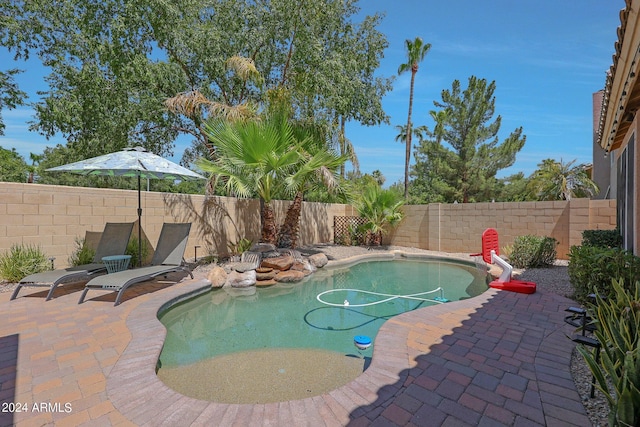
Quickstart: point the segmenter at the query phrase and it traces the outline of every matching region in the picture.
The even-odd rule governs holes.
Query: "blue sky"
[[[624,8],[624,0],[540,0],[536,1],[492,0],[487,2],[471,0],[361,0],[362,13],[384,12],[386,16],[379,28],[387,37],[389,45],[379,71],[384,76],[396,75],[399,64],[406,61],[404,41],[419,36],[432,45],[416,76],[413,115],[414,125],[433,125],[428,113],[434,109],[433,100],[440,100],[441,90],[451,88],[452,80],[459,79],[464,89],[470,75],[496,82],[496,114],[502,115],[501,140],[520,125],[528,140],[512,167],[498,174],[502,176],[521,171],[528,175],[536,169],[536,165],[546,157],[590,164],[592,155],[592,94],[604,87],[605,75],[612,62],[620,9]],[[376,127],[366,127],[351,123],[347,127],[347,136],[355,146],[362,172],[380,170],[387,179],[386,185],[402,180],[404,171],[404,145],[397,142],[395,125],[407,124],[410,72],[396,78],[393,90],[383,99],[383,106],[392,123]],[[30,152],[41,154],[45,147],[65,142],[61,136],[48,141],[36,133],[28,131],[28,121],[33,119],[33,113],[27,106],[18,109],[1,111],[6,125],[5,135],[0,137],[0,146],[7,149],[14,148],[28,161]],[[29,93],[31,103],[37,100],[36,90],[45,90],[44,71],[36,61],[15,63],[6,51],[0,50],[0,66],[3,70],[16,67],[26,70],[18,79],[21,88]],[[179,161],[184,144],[177,143],[174,160]]]

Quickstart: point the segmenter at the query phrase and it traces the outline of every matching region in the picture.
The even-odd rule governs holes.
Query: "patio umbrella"
[[[141,178],[152,179],[194,180],[206,178],[175,163],[147,151],[142,147],[135,147],[85,160],[47,169],[47,171],[58,172],[69,172],[82,175],[137,177],[138,189],[138,236],[139,240],[138,249],[138,261],[141,266],[142,229],[141,224],[142,211],[141,204]]]

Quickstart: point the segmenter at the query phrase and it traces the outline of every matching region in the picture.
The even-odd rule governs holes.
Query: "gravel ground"
[[[608,405],[602,393],[597,390],[594,398],[590,398],[591,382],[592,377],[590,372],[581,356],[574,350],[571,365],[571,370],[578,392],[581,397],[587,413],[594,427],[608,426]],[[300,252],[305,255],[321,252],[325,253],[329,260],[338,260],[364,254],[379,253],[385,253],[389,251],[398,250],[409,253],[421,253],[446,257],[456,257],[469,260],[469,253],[460,253],[454,254],[397,246],[366,247],[340,246],[332,244],[318,244],[299,248]],[[523,270],[514,270],[514,276],[519,276],[520,279],[535,282],[539,288],[570,298],[572,297],[573,289],[568,276],[567,262],[558,260],[552,267]],[[205,278],[212,265],[201,265],[194,270],[194,275]],[[0,281],[0,292],[11,292],[15,288],[15,284]],[[499,269],[493,272],[499,273]]]

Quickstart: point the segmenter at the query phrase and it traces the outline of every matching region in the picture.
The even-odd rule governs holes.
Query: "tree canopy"
[[[15,149],[10,150],[0,147],[0,182],[26,182],[28,174],[29,168],[23,157],[18,154]]]
[[[207,140],[201,126],[213,111],[200,106],[178,113],[170,112],[164,102],[172,97],[199,94],[220,106],[251,105],[258,110],[279,89],[291,93],[292,109],[297,117],[324,120],[338,129],[339,120],[354,120],[369,126],[387,121],[380,99],[390,89],[391,79],[374,75],[388,43],[385,36],[377,30],[382,15],[367,16],[357,21],[357,0],[272,0],[261,2],[246,0],[176,0],[172,2],[108,0],[101,1],[51,2],[47,0],[0,0],[0,44],[10,49],[18,59],[36,55],[52,72],[46,77],[50,87],[36,107],[36,119],[31,128],[47,136],[61,134],[68,140],[66,160],[71,161],[118,150],[128,145],[140,145],[160,155],[172,153],[178,135],[190,135],[197,152]],[[228,61],[231,57],[252,60],[262,79],[249,79]]]
[[[415,153],[416,163],[413,168],[413,177],[412,194],[420,202],[470,202],[489,201],[493,199],[497,172],[514,164],[516,154],[524,145],[526,137],[522,133],[522,128],[515,129],[504,141],[500,142],[498,135],[501,123],[501,115],[494,119],[495,109],[495,82],[488,83],[486,80],[471,76],[467,88],[463,90],[458,80],[453,81],[451,90],[442,90],[442,101],[434,101],[434,105],[441,110],[431,115],[436,121],[435,130],[428,132],[427,138],[421,141]]]

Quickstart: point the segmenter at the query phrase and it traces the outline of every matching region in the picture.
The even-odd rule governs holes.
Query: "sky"
[[[385,186],[404,180],[405,145],[394,140],[398,134],[395,125],[406,125],[411,72],[397,76],[397,66],[406,61],[405,40],[420,37],[432,47],[419,66],[414,89],[413,124],[434,127],[428,111],[435,109],[433,102],[441,100],[441,90],[450,89],[454,80],[459,80],[464,90],[471,75],[495,82],[495,113],[503,118],[499,135],[501,141],[517,128],[522,126],[526,141],[513,166],[498,173],[502,177],[518,172],[530,175],[542,160],[548,158],[579,163],[592,163],[592,94],[604,88],[606,73],[611,66],[617,28],[620,24],[619,11],[624,8],[625,0],[394,0],[360,0],[361,14],[383,13],[385,17],[378,28],[390,42],[378,71],[378,76],[396,76],[392,90],[383,98],[383,107],[391,122],[372,128],[349,122],[346,135],[354,145],[363,174],[379,169],[386,178]],[[45,147],[66,143],[61,134],[48,140],[36,133],[28,131],[28,122],[34,119],[33,110],[28,107],[1,111],[6,127],[4,136],[0,136],[0,147],[7,149],[15,148],[28,162],[30,153],[41,154]],[[19,68],[25,71],[16,78],[21,88],[29,94],[29,103],[38,101],[37,91],[46,89],[44,78],[47,73],[36,60],[15,62],[7,51],[0,47],[0,69]],[[190,144],[186,139],[176,143],[173,160],[179,162],[183,149]]]

